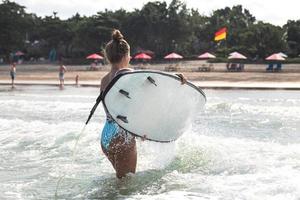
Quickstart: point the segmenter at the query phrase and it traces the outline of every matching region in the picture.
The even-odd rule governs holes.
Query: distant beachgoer
[[[59,76],[60,84],[60,88],[63,88],[64,84],[64,75],[67,70],[67,69],[62,63],[59,68]]]
[[[281,63],[277,63],[277,67],[274,69],[276,73],[277,72],[278,72],[282,70],[282,64]]]
[[[273,71],[273,63],[269,63],[267,69],[266,67],[266,71],[274,72]]]
[[[79,75],[77,74],[75,78],[75,83],[78,88],[79,85]]]
[[[14,86],[14,82],[16,75],[16,63],[12,63],[11,67],[10,68],[10,74],[12,82],[11,81],[12,88],[16,87]]]

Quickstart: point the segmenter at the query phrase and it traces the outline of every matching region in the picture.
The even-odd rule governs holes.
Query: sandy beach
[[[240,88],[257,89],[262,88],[295,89],[300,89],[300,64],[285,64],[282,71],[274,73],[266,72],[266,65],[260,64],[261,65],[247,64],[246,63],[244,72],[227,72],[225,63],[214,64],[213,69],[209,72],[199,72],[199,67],[206,63],[202,61],[183,61],[176,64],[165,63],[163,64],[142,64],[131,65],[132,68],[137,69],[165,70],[171,67],[177,71],[171,71],[171,73],[183,73],[187,78],[189,80],[201,87],[208,88]],[[58,65],[48,64],[22,64],[17,66],[17,73],[16,84],[25,84],[32,85],[37,84],[54,85],[58,84]],[[79,84],[85,86],[99,86],[101,78],[109,71],[109,65],[99,66],[97,71],[89,71],[89,65],[72,65],[68,66],[67,65],[68,71],[65,75],[65,84],[69,85],[75,84],[75,79],[76,75],[79,75]],[[10,84],[9,67],[8,65],[2,65],[0,68],[0,84],[5,85]]]

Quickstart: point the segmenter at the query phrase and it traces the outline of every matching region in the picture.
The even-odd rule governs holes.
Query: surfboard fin
[[[117,119],[119,119],[125,123],[128,123],[127,117],[125,116],[119,115],[118,114]]]
[[[147,80],[156,86],[158,85],[156,84],[154,79],[150,76],[149,77],[148,75]]]
[[[123,94],[125,96],[130,99],[129,92],[126,91],[122,89],[118,91],[120,92],[119,93]]]

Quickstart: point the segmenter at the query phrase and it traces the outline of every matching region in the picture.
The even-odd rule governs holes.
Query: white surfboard
[[[195,112],[201,111],[205,104],[206,100],[205,93],[190,82],[182,85],[179,77],[171,74],[158,71],[146,71],[134,71],[121,73],[114,78],[103,93],[103,105],[118,125],[136,136],[144,137],[149,140],[161,142],[168,142],[173,141],[183,134],[185,130],[189,127],[194,116]]]

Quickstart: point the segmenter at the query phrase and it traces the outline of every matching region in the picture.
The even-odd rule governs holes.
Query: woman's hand
[[[175,74],[181,79],[181,83],[182,85],[187,83],[187,80],[184,75],[180,73],[181,74]]]

